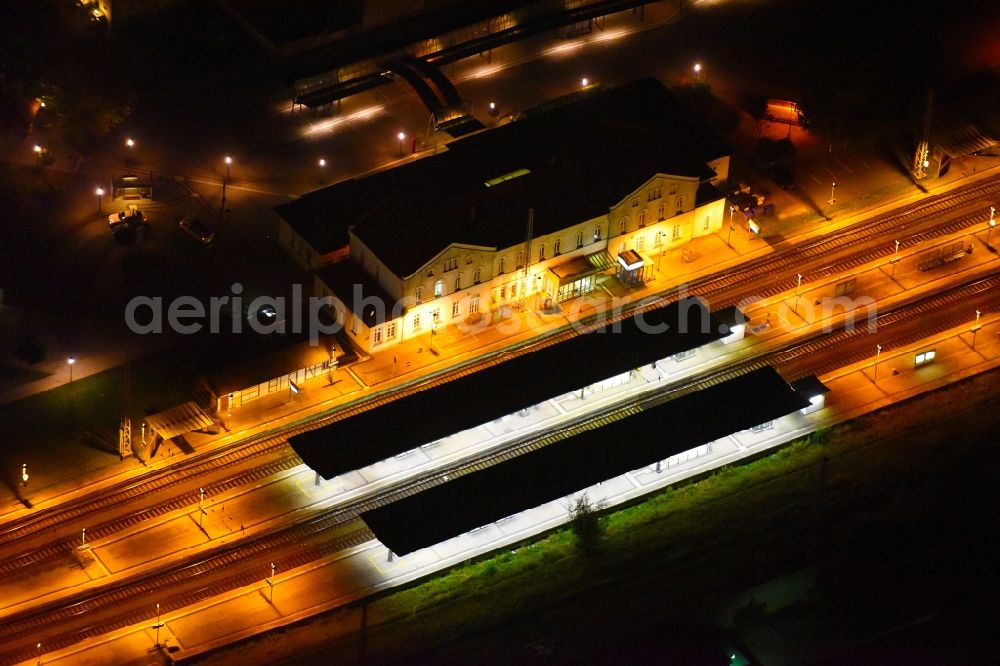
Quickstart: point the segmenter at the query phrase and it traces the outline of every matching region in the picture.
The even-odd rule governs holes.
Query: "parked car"
[[[121,224],[136,225],[141,224],[143,225],[148,224],[148,216],[137,209],[129,209],[131,210],[122,211],[109,215],[109,225],[112,229],[116,226]]]
[[[215,233],[208,225],[198,218],[186,217],[180,220],[179,225],[184,232],[204,245],[209,245],[215,240]]]

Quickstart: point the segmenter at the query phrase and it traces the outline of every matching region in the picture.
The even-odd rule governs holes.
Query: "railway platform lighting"
[[[830,205],[834,204],[836,200],[835,196],[836,186],[837,186],[836,182],[832,182],[831,187],[831,196],[828,202]]]
[[[89,548],[86,539],[86,528],[84,527],[81,532],[81,543],[80,548],[83,549]]]
[[[880,359],[880,355],[882,348],[881,344],[876,344],[876,353],[874,365],[874,381],[877,381],[878,368],[878,364]]]
[[[797,306],[799,301],[800,293],[802,282],[803,277],[800,272],[797,276],[797,283],[795,295],[795,301],[794,305],[793,310],[796,314],[800,314],[797,311]]]
[[[69,383],[71,386],[73,379],[73,368],[75,364],[75,357],[71,356],[67,358],[67,362],[69,369]]]
[[[398,144],[398,153],[401,158],[403,154],[403,143],[406,137],[406,133],[401,131],[397,134]]]
[[[894,281],[894,274],[896,266],[900,259],[899,253],[900,241],[894,241],[895,245],[894,257],[890,259],[891,269],[891,273],[890,278]]]
[[[27,469],[27,465],[22,463],[22,473],[21,471],[22,486],[27,486],[29,479],[29,475]]]
[[[158,602],[156,605],[157,617],[156,622],[152,628],[154,628],[156,633],[155,636],[155,644],[156,648],[161,648],[160,637],[160,630],[164,625],[161,620],[161,614],[160,605]]]
[[[42,653],[41,649],[42,645],[39,641],[36,645],[36,652],[37,660],[36,662],[37,666],[41,666],[42,662]]]
[[[990,217],[988,223],[988,228],[986,242],[986,248],[992,251],[994,250],[990,244],[990,236],[993,229],[996,225],[996,221],[995,217],[996,209],[993,205],[990,208]]]
[[[729,210],[729,225],[727,237],[727,245],[732,248],[731,241],[731,235],[734,229],[733,217],[736,209],[736,205],[730,205]]]
[[[276,565],[272,562],[270,565],[270,576],[266,580],[269,587],[269,603],[273,603],[273,593],[275,584],[274,579]]]
[[[199,515],[199,527],[202,527],[203,521],[203,517],[205,513],[203,506],[203,501],[205,496],[205,492],[203,487],[199,489],[198,513]]]
[[[98,214],[100,215],[102,212],[102,199],[105,192],[102,187],[96,187],[95,193],[97,197],[98,203]]]
[[[976,317],[974,326],[970,329],[972,334],[972,342],[971,346],[973,350],[975,350],[976,338],[977,333],[981,328],[981,311],[977,309],[975,312]]]

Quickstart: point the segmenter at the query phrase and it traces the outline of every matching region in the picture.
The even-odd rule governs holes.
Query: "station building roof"
[[[534,236],[542,236],[600,216],[657,173],[707,180],[715,175],[706,163],[729,154],[728,148],[689,109],[654,78],[645,78],[616,88],[592,91],[575,101],[449,143],[443,153],[318,190],[277,208],[279,215],[321,255],[338,248],[347,227],[397,276],[408,277],[452,243],[492,248],[508,248],[524,241],[528,208],[535,209]],[[704,189],[698,197],[708,197],[711,190]]]
[[[766,367],[703,390],[689,393],[596,429],[586,430],[533,452],[457,478],[407,498],[364,512],[361,516],[382,543],[399,555],[432,545],[509,516],[571,494],[595,484],[750,427],[787,415],[808,405],[808,401],[791,389],[773,368]]]
[[[288,441],[296,452],[309,467],[327,479],[389,458],[456,433],[486,423],[553,398],[678,353],[691,350],[728,335],[729,329],[711,318],[707,308],[696,298],[687,298],[648,312],[640,317],[628,316],[616,325],[580,335],[422,391],[398,398],[382,406],[295,436]]]

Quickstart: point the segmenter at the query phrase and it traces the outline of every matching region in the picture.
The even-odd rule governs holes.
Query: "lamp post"
[[[992,205],[990,208],[990,217],[988,223],[988,231],[986,241],[986,245],[989,250],[993,249],[990,244],[990,237],[992,230],[996,225],[996,221],[995,216],[996,208]]]
[[[273,603],[274,578],[276,566],[273,562],[270,564],[271,570],[270,576],[267,580],[269,587],[269,603]]]
[[[727,237],[727,245],[732,248],[731,241],[731,235],[734,229],[733,217],[736,209],[735,205],[730,205],[729,210],[730,214],[729,221],[729,225]]]
[[[105,192],[102,187],[97,187],[95,191],[98,201],[98,214],[102,214],[102,198]]]
[[[157,616],[157,620],[153,627],[156,632],[155,644],[158,649],[160,647],[159,634],[160,630],[164,625],[161,621],[160,606],[159,602],[156,604]]]
[[[798,315],[797,308],[800,294],[800,290],[802,282],[803,277],[801,273],[797,273],[797,283],[795,295],[795,303],[793,309]]]
[[[37,666],[41,666],[42,662],[42,654],[41,649],[42,645],[39,641],[36,645],[36,652],[37,660],[36,662]]]
[[[71,386],[73,379],[73,368],[75,364],[75,358],[71,356],[67,358],[67,363],[69,367],[69,383]]]
[[[835,201],[835,194],[836,182],[831,183],[831,195],[830,200],[827,202],[832,205]]]
[[[22,486],[27,486],[29,480],[29,476],[27,470],[27,465],[22,463],[22,471],[21,475],[22,481]]]
[[[134,147],[135,143],[133,139],[129,137],[130,138],[126,138],[125,142],[126,146],[130,149]]]
[[[582,78],[581,79],[581,87],[586,88],[589,84],[589,79],[585,77],[584,77]]]
[[[895,243],[895,256],[890,260],[891,266],[891,274],[890,278],[894,281],[894,273],[896,265],[900,259],[898,252],[900,244],[900,241],[896,240]]]
[[[326,166],[327,162],[326,162],[325,158],[321,158],[318,160],[318,164],[321,168]]]
[[[406,137],[405,133],[401,131],[397,134],[398,144],[398,148],[399,156],[402,157],[403,155],[403,143]]]
[[[694,74],[696,79],[700,79],[701,78],[702,66],[700,63],[695,63],[693,67]]]
[[[87,548],[86,535],[86,528],[84,527],[81,532],[81,548]]]
[[[203,502],[205,494],[204,487],[199,488],[199,499],[198,503],[199,523],[199,527],[202,527],[203,523],[204,510],[203,509]]]
[[[226,166],[226,178],[225,180],[227,183],[230,178],[231,168],[232,161],[233,161],[231,156],[226,156],[224,159]]]
[[[876,346],[876,355],[874,365],[874,381],[877,381],[878,365],[881,351],[882,347],[879,343]]]
[[[971,330],[972,334],[972,349],[975,350],[976,339],[976,335],[978,331],[981,327],[980,322],[981,314],[981,310],[975,310],[976,318],[975,323]]]

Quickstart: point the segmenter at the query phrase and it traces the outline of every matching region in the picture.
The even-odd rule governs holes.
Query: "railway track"
[[[111,486],[87,496],[83,501],[51,507],[0,526],[0,547],[45,530],[94,517],[121,503],[171,491],[207,473],[257,457],[278,456],[277,460],[206,485],[212,495],[297,466],[302,461],[286,448],[288,437],[381,406],[395,399],[475,372],[518,355],[561,342],[578,333],[570,327],[543,338],[493,353],[488,356],[355,401],[316,418],[293,423],[260,435],[240,440],[227,447],[199,454],[179,465]],[[832,276],[894,253],[892,247],[864,248],[865,243],[889,231],[896,231],[904,249],[969,228],[983,215],[977,211],[907,235],[905,228],[923,224],[933,217],[959,207],[1000,195],[1000,179],[989,179],[916,204],[750,262],[726,274],[710,276],[691,283],[690,292],[705,299],[714,308],[785,293],[797,285],[792,272],[785,278],[774,278],[785,271],[800,270],[811,280]],[[119,518],[108,519],[86,527],[94,539],[191,504],[190,493],[175,495]],[[69,536],[58,543],[0,560],[0,577],[64,553]],[[639,310],[651,310],[677,298],[674,292],[636,306]],[[825,257],[861,246],[860,251],[827,264],[808,268]],[[751,290],[747,285],[760,283],[763,276],[770,278],[765,286]]]
[[[867,329],[842,329],[830,332],[818,332],[777,349],[760,351],[730,366],[711,371],[660,391],[646,392],[623,404],[615,405],[549,432],[526,436],[472,460],[461,461],[401,482],[377,494],[314,515],[157,570],[117,581],[64,600],[44,604],[5,620],[0,629],[0,652],[0,663],[11,663],[33,657],[32,637],[55,626],[66,626],[82,616],[108,612],[116,606],[150,598],[155,593],[164,611],[176,610],[231,589],[260,582],[263,578],[257,558],[279,559],[285,568],[299,566],[373,538],[366,528],[351,526],[359,513],[425,490],[462,474],[468,474],[570,437],[581,431],[596,428],[687,393],[706,388],[768,364],[797,373],[825,372],[805,362],[834,350],[847,350],[819,367],[839,367],[870,356],[871,343]],[[887,346],[899,346],[952,327],[967,318],[966,308],[978,304],[983,312],[996,311],[1000,275],[994,274],[922,296],[880,314],[876,319],[880,339]],[[51,650],[118,628],[150,619],[150,608],[145,607],[133,607],[44,639]],[[916,318],[927,323],[927,313],[935,314],[933,321],[914,332],[905,325]],[[346,526],[351,530],[325,539],[324,534]],[[863,341],[867,351],[859,351],[859,341]],[[163,591],[186,586],[173,592]]]

